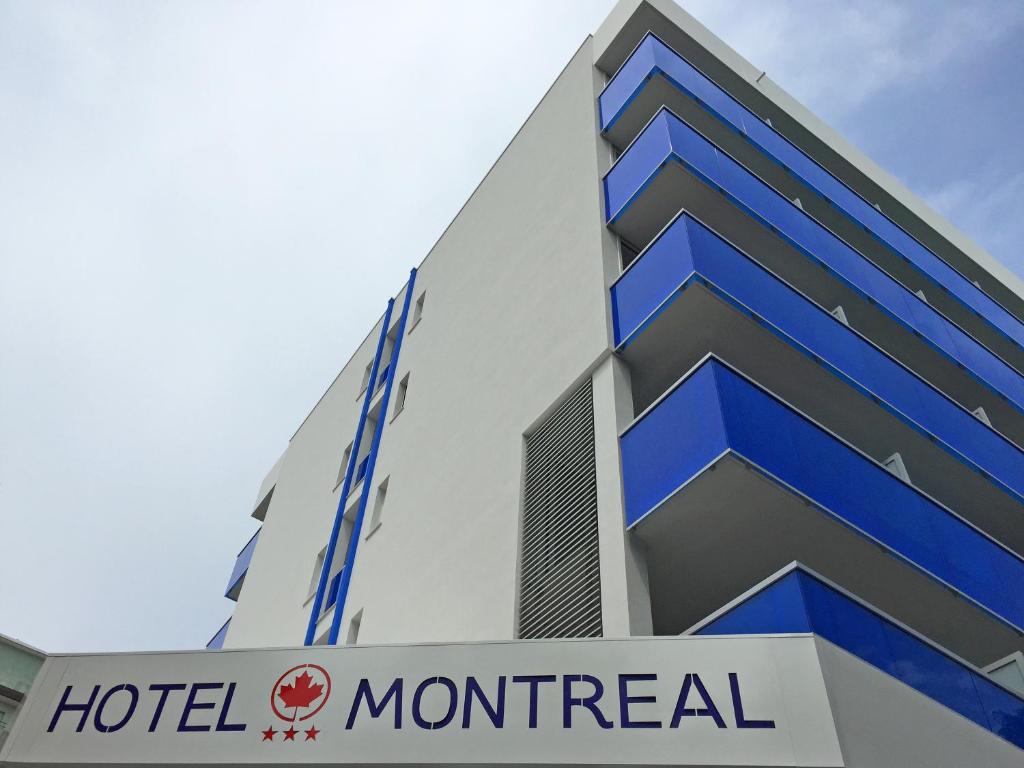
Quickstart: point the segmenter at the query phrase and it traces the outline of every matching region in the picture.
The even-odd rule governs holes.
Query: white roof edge
[[[45,659],[49,654],[42,650],[16,639],[7,635],[0,633],[0,643],[12,646],[18,649]]]
[[[672,0],[620,0],[594,34],[594,61],[599,61],[625,25],[641,6],[647,5],[677,26],[688,36],[763,94],[769,100],[912,213],[933,229],[1024,302],[1024,281],[941,215],[932,209],[926,202],[883,169],[787,92],[761,70],[757,68]]]

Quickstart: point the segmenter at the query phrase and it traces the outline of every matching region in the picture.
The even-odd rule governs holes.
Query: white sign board
[[[813,637],[678,638],[310,648],[51,657],[43,667],[1,756],[12,763],[194,764],[297,763],[378,764],[566,764],[843,766]]]

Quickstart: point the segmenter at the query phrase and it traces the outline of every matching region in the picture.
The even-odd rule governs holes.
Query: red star
[[[294,741],[298,731],[296,731],[292,725],[290,728],[283,732],[284,740],[287,741],[289,740]]]
[[[310,729],[304,731],[306,737],[305,741],[313,740],[315,741],[317,735],[321,732],[315,728],[315,725],[312,725]]]
[[[273,741],[274,737],[277,732],[271,726],[266,730],[262,731],[263,741]]]

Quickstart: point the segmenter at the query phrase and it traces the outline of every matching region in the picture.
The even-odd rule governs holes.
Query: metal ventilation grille
[[[520,579],[519,634],[523,639],[586,637],[597,637],[602,635],[595,450],[592,384],[588,381],[550,416],[526,441],[526,462]]]

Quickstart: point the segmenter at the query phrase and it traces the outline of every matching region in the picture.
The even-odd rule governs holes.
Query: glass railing
[[[1018,409],[1024,410],[1024,377],[965,332],[766,184],[762,182],[668,110],[662,110],[604,178],[607,218],[612,224],[635,202],[649,183],[670,163],[678,163],[724,194],[810,259],[828,269],[835,276],[1008,400]]]
[[[221,649],[223,645],[231,620],[229,618],[218,631],[208,642],[205,647],[208,649]]]
[[[818,509],[879,544],[918,569],[934,577],[1017,629],[1024,628],[1024,561],[981,532],[713,358],[689,374],[626,430],[620,440],[626,521],[630,527],[649,514],[725,453],[734,453],[771,479],[798,492]]]
[[[239,585],[247,570],[251,561],[252,556],[256,546],[261,529],[258,529],[248,542],[238,554],[231,574],[225,594],[229,598],[237,600]]]
[[[697,279],[702,281],[712,290],[745,313],[755,315],[773,333],[835,374],[929,437],[948,452],[963,461],[1024,502],[1024,451],[828,313],[688,215],[681,215],[652,243],[611,288],[615,339],[619,348],[627,346],[680,292]]]
[[[603,130],[608,130],[646,85],[650,77],[660,75],[686,95],[699,101],[705,108],[728,126],[744,136],[765,155],[833,204],[838,211],[870,232],[881,244],[904,259],[1017,344],[1024,347],[1024,324],[970,280],[930,250],[746,108],[655,36],[649,33],[601,94],[599,101]]]
[[[1024,700],[960,659],[905,628],[797,566],[697,629],[693,635],[722,635],[814,633],[1017,746],[1024,749]]]

